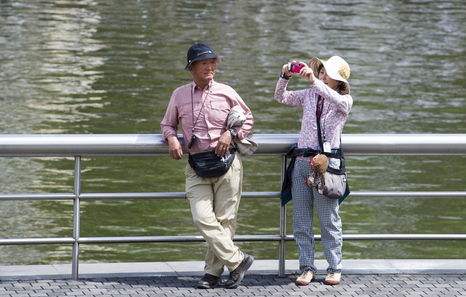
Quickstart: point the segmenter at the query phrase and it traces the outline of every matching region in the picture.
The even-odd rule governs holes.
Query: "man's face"
[[[191,72],[195,81],[200,81],[198,82],[205,81],[210,81],[214,78],[216,70],[217,63],[217,59],[213,58],[201,60],[194,62],[190,69]]]

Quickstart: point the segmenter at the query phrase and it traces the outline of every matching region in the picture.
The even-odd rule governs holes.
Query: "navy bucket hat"
[[[221,59],[216,55],[215,54],[212,48],[209,44],[205,43],[197,43],[190,47],[187,53],[187,64],[184,70],[188,70],[189,66],[194,62],[200,60],[215,58],[217,59],[217,63],[220,63]]]

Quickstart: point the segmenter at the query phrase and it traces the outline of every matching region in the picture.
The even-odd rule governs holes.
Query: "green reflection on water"
[[[177,87],[190,81],[191,77],[184,70],[186,49],[196,41],[208,41],[223,59],[215,79],[233,86],[249,105],[256,119],[255,133],[299,133],[301,110],[285,106],[273,101],[274,86],[282,65],[293,59],[308,61],[313,55],[325,58],[335,54],[345,57],[351,65],[351,91],[355,102],[343,133],[466,133],[465,36],[466,4],[463,0],[433,1],[420,4],[410,1],[373,1],[340,3],[311,1],[217,1],[210,3],[199,1],[66,1],[55,2],[25,0],[20,3],[4,1],[0,4],[1,52],[0,80],[1,120],[4,134],[79,133],[160,133],[159,125],[172,91]],[[341,211],[345,233],[464,233],[465,199],[354,199],[350,197],[342,204]],[[465,191],[466,157],[395,157],[347,156],[350,184],[353,191]],[[191,222],[188,202],[183,200],[98,200],[82,202],[82,236],[121,236],[198,234]],[[82,193],[153,192],[184,192],[183,169],[186,161],[178,162],[166,157],[139,157],[123,158],[83,158]],[[2,193],[73,193],[73,158],[1,158],[0,187]],[[23,237],[72,236],[72,204],[64,201],[41,202],[1,201],[0,238]],[[82,245],[81,259],[85,262],[109,262],[175,260],[202,260],[205,249],[204,243],[174,244],[139,244]],[[349,241],[344,244],[344,258],[462,258],[466,257],[460,241]],[[240,208],[238,234],[278,234],[279,202],[276,198],[264,199],[244,199]],[[70,262],[71,246],[38,245],[34,246],[0,246],[0,264],[37,264]],[[253,156],[243,159],[245,168],[244,191],[279,191],[280,157]],[[240,246],[260,259],[277,259],[278,243],[240,242]],[[289,89],[307,88],[307,82],[294,76]],[[287,258],[297,258],[295,243],[288,242]],[[291,234],[292,204],[287,210],[287,233]],[[284,22],[292,17],[300,18],[299,24]],[[319,243],[316,256],[324,257]],[[315,232],[320,233],[316,221]]]

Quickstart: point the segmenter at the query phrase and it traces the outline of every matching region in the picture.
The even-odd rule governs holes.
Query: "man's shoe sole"
[[[250,268],[254,261],[254,257],[250,255],[249,256],[245,266],[244,272],[241,274],[236,282],[228,286],[225,287],[228,289],[234,289],[238,287],[244,277],[245,274],[248,269]]]

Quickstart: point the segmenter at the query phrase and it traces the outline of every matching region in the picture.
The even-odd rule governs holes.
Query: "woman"
[[[342,256],[342,225],[339,213],[339,199],[328,198],[320,194],[315,187],[310,187],[305,183],[312,168],[310,162],[314,155],[322,151],[329,153],[340,148],[340,140],[342,131],[353,103],[348,82],[350,71],[348,63],[340,57],[334,56],[326,61],[321,60],[315,57],[309,62],[309,66],[302,62],[298,63],[294,62],[283,65],[281,77],[277,82],[274,99],[286,105],[302,107],[303,111],[301,130],[296,150],[316,153],[297,156],[292,175],[292,193],[294,209],[293,216],[293,229],[294,237],[298,247],[300,269],[302,273],[296,280],[296,285],[308,285],[315,277],[317,269],[314,263],[315,244],[312,224],[313,220],[313,208],[315,204],[319,219],[323,249],[328,263],[327,274],[324,283],[332,285],[338,284],[341,280]],[[287,86],[293,73],[296,73],[310,82],[310,89],[296,91],[287,91]],[[336,156],[329,158],[329,167],[336,169],[340,168],[344,163]],[[318,117],[320,120],[320,135],[323,145],[319,141]]]

